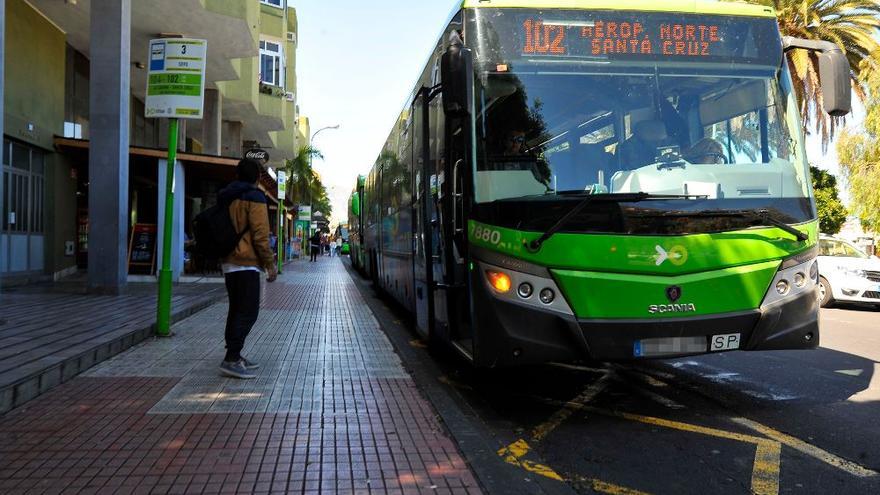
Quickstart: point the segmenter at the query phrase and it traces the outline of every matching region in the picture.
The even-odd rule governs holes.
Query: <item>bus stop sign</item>
[[[145,108],[145,117],[150,118],[176,118],[201,119],[203,112],[207,40],[176,38],[150,40],[150,57]]]

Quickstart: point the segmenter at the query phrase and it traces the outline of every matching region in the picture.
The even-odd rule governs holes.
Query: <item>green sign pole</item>
[[[284,213],[285,215],[284,207],[282,202],[283,200],[279,198],[278,210],[278,216],[277,239],[276,243],[277,255],[277,270],[278,274],[282,274],[283,260],[283,235]]]
[[[178,126],[179,122],[177,118],[170,118],[169,123],[169,129],[167,171],[165,193],[165,207],[162,255],[162,265],[159,273],[157,315],[157,333],[161,338],[170,336],[172,286],[172,271],[171,267],[174,195],[174,172],[178,142]]]

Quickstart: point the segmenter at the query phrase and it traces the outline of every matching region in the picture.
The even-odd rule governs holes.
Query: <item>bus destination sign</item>
[[[641,55],[682,56],[691,57],[708,57],[714,54],[713,49],[723,41],[723,30],[718,24],[661,23],[647,26],[641,22],[595,20],[589,23],[581,22],[549,21],[538,19],[526,19],[523,23],[523,54],[566,55],[573,49],[572,55],[588,55],[599,56],[636,54]]]
[[[618,12],[556,9],[550,10],[502,9],[476,9],[474,32],[493,33],[484,41],[478,41],[476,50],[479,63],[485,67],[503,66],[514,63],[512,71],[523,70],[523,64],[538,64],[569,61],[573,63],[600,61],[629,62],[649,62],[680,61],[768,66],[778,67],[782,60],[782,44],[775,18],[765,18],[694,14],[673,14],[662,12]]]

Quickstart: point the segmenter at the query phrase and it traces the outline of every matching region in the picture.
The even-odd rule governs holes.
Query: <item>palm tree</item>
[[[319,194],[319,190],[320,180],[315,173],[312,167],[312,159],[317,158],[322,159],[323,155],[319,150],[309,145],[303,145],[298,151],[296,156],[291,160],[286,160],[284,167],[288,175],[288,198],[297,206],[306,203]]]
[[[806,39],[830,41],[844,49],[850,64],[853,90],[860,101],[865,102],[866,91],[859,81],[859,75],[864,66],[863,62],[880,49],[880,43],[876,37],[880,26],[880,2],[876,0],[774,0],[779,25],[783,35]],[[818,58],[816,54],[802,50],[794,50],[789,53],[788,62],[804,126],[809,126],[815,117],[815,129],[820,135],[824,147],[831,140],[837,128],[842,122],[840,118],[832,118],[825,113],[820,90]]]

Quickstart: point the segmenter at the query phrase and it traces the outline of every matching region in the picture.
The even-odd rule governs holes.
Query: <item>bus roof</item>
[[[661,1],[655,0],[463,0],[462,8],[502,8],[571,9],[620,10],[658,12],[673,12],[705,14],[734,15],[756,17],[777,17],[771,0],[665,0]]]

